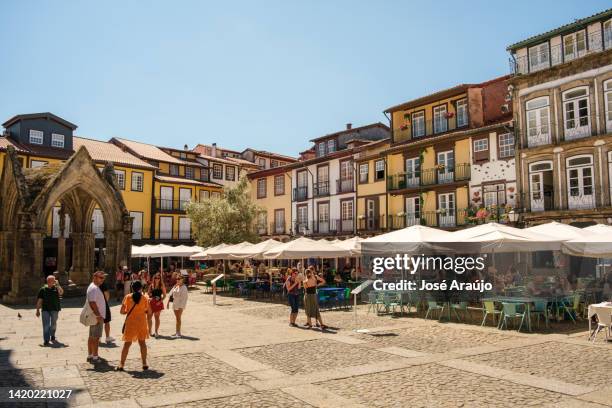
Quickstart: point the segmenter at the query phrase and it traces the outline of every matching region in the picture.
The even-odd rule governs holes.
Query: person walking
[[[304,301],[304,306],[307,319],[306,327],[312,328],[311,319],[313,318],[319,323],[322,330],[326,329],[326,327],[323,323],[319,309],[316,290],[318,286],[324,285],[326,283],[324,279],[315,273],[314,267],[310,266],[306,272],[306,278],[303,284],[305,290]]]
[[[41,287],[37,295],[36,312],[36,317],[41,317],[41,307],[42,309],[43,341],[43,346],[46,347],[50,345],[50,341],[56,342],[56,325],[61,305],[60,298],[63,294],[63,290],[57,282],[54,275],[48,275],[46,281],[47,283]]]
[[[179,274],[176,278],[176,284],[172,288],[169,293],[169,298],[166,307],[169,308],[169,303],[172,302],[173,304],[173,310],[175,315],[176,321],[176,333],[171,337],[176,338],[181,338],[181,322],[182,314],[186,306],[187,301],[188,297],[188,290],[184,283],[184,277]]]
[[[149,308],[148,321],[150,336],[157,338],[160,324],[160,316],[161,312],[164,308],[163,302],[167,294],[166,288],[160,273],[159,272],[154,275],[151,283],[148,288],[149,302]],[[154,334],[151,334],[152,328],[152,318],[155,317],[155,329]]]
[[[104,322],[104,330],[106,337],[106,344],[112,344],[116,339],[110,336],[110,329],[111,313],[110,308],[108,302],[110,298],[110,291],[105,281],[99,286],[99,287],[102,292],[104,296],[105,302],[105,308],[106,312]]]
[[[98,354],[99,341],[102,336],[103,326],[106,315],[106,304],[103,292],[101,291],[99,287],[104,281],[106,274],[101,271],[96,271],[93,275],[93,279],[87,290],[86,297],[88,303],[97,319],[97,323],[95,325],[89,326],[88,353],[87,361],[95,363],[100,361]]]
[[[149,300],[147,296],[142,293],[143,285],[138,279],[132,286],[132,293],[125,296],[120,311],[121,314],[126,315],[126,319],[124,325],[122,341],[124,341],[119,365],[114,369],[117,371],[124,371],[124,367],[132,342],[138,341],[140,349],[143,370],[148,370],[147,359],[147,350],[146,341],[149,337],[149,330],[147,320],[149,309]]]
[[[299,289],[300,283],[297,277],[297,269],[291,269],[289,277],[285,280],[285,287],[287,291],[287,297],[289,305],[291,309],[290,314],[289,325],[293,327],[299,327],[296,323],[295,324],[299,310]]]

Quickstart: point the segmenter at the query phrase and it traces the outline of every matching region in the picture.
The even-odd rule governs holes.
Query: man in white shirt
[[[88,354],[87,361],[90,361],[94,363],[99,362],[98,350],[99,340],[102,334],[106,310],[104,294],[99,287],[104,281],[106,274],[102,271],[96,271],[93,275],[93,280],[87,290],[86,299],[97,318],[97,323],[89,327],[88,350]]]

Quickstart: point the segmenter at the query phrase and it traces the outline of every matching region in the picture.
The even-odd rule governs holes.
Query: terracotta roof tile
[[[157,175],[156,174],[155,179],[162,182],[173,183],[186,184],[190,184],[204,186],[221,188],[222,186],[219,184],[211,182],[207,182],[191,179],[167,176]]]
[[[147,168],[153,170],[155,167],[113,144],[112,143],[79,137],[73,137],[73,144],[75,152],[80,146],[84,146],[94,161],[103,162],[109,161],[118,164],[143,168]]]
[[[159,161],[176,164],[184,164],[184,162],[170,155],[163,151],[159,148],[153,145],[120,138],[112,138],[130,149],[136,154],[142,158],[144,158],[155,161]]]

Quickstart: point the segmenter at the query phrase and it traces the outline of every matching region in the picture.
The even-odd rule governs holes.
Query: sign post
[[[351,291],[351,295],[352,293],[354,297],[354,312],[355,324],[357,324],[357,296],[365,289],[372,285],[374,281],[372,280],[366,280],[358,286]],[[356,332],[367,332],[367,329],[355,329]]]
[[[216,305],[216,294],[217,290],[216,283],[218,280],[224,276],[224,274],[219,274],[218,276],[211,281],[213,294],[213,305]]]

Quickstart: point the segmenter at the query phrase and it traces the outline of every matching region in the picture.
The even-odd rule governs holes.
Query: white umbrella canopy
[[[362,246],[361,243],[364,239],[356,236],[345,240],[336,240],[332,241],[333,244],[339,247],[350,250],[352,256],[361,255]]]
[[[208,256],[208,252],[223,248],[224,247],[229,245],[223,243],[216,246],[210,247],[202,251],[190,256],[191,261],[192,260],[203,260],[210,259]]]
[[[151,256],[152,252],[153,254],[153,249],[158,245],[154,245],[146,244],[142,246],[137,246],[133,245],[131,251],[132,255],[131,256],[135,258],[142,258]]]
[[[563,238],[554,237],[530,231],[496,223],[486,223],[478,226],[456,231],[435,240],[436,242],[453,243],[459,245],[479,245],[479,252],[507,252],[560,250]]]
[[[583,229],[566,224],[554,221],[552,222],[538,225],[524,229],[524,231],[528,231],[553,237],[560,238],[566,240],[578,239],[587,236],[591,235],[593,233],[588,232]]]
[[[436,249],[436,245],[432,243],[447,236],[450,232],[438,229],[420,225],[415,225],[409,227],[365,239],[361,241],[361,251],[367,254],[401,252],[414,252],[419,251],[425,248],[431,248]]]
[[[263,253],[276,247],[283,244],[282,242],[273,239],[269,239],[250,246],[246,246],[242,248],[238,249],[233,252],[235,259],[247,259],[251,258],[258,259],[263,259]]]
[[[605,234],[612,235],[612,226],[604,224],[597,224],[582,229],[583,231],[587,231],[591,233],[598,234]]]
[[[567,254],[576,256],[594,258],[612,258],[612,234],[599,234],[593,233],[584,237],[571,240],[564,242],[562,247],[562,251]]]
[[[316,258],[331,258],[351,256],[350,250],[339,247],[329,242],[317,241],[302,237],[280,245],[267,251],[263,255],[264,259],[293,259]]]
[[[242,258],[234,256],[235,252],[239,251],[242,249],[246,249],[253,246],[255,244],[245,241],[240,243],[232,245],[227,245],[220,248],[218,247],[210,249],[206,252],[208,259],[242,259]]]

